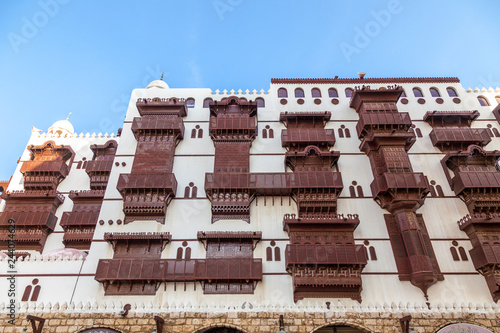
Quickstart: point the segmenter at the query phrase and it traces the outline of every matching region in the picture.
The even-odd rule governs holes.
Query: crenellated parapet
[[[399,112],[396,104],[404,90],[399,86],[390,86],[384,90],[372,90],[367,85],[355,90],[351,98],[350,107],[355,109],[359,117],[357,128],[358,136],[361,141],[360,149],[368,155],[373,170],[374,180],[370,186],[375,200],[382,208],[386,209],[391,213],[385,215],[385,219],[396,261],[400,280],[407,281],[418,287],[427,295],[427,289],[438,281],[443,280],[425,225],[423,217],[415,211],[424,204],[425,198],[430,191],[427,177],[422,173],[414,172],[410,161],[407,152],[415,142],[415,135],[411,128],[412,123],[408,113]]]

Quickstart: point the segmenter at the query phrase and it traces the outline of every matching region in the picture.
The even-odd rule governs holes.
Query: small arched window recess
[[[257,107],[265,107],[265,100],[262,98],[258,98],[256,99],[257,105]]]
[[[446,87],[448,88],[446,89],[449,97],[456,97],[458,96],[454,88],[450,87]]]
[[[196,125],[194,129],[193,127],[191,134],[191,138],[202,138],[203,136],[203,129],[201,129],[199,125]]]
[[[495,96],[495,101],[496,99],[497,104],[500,104],[500,96]]]
[[[322,97],[321,95],[321,91],[317,88],[313,88],[311,91],[312,98],[313,97],[320,97],[318,98]]]
[[[328,94],[330,98],[338,98],[338,93],[336,89],[335,88],[331,88],[328,90]]]
[[[177,249],[177,253],[176,258],[177,260],[181,260],[183,257],[183,249],[184,248],[180,247]]]
[[[189,247],[187,247],[185,251],[185,258],[186,260],[190,260],[191,258],[191,248]]]
[[[415,97],[423,97],[423,95],[422,91],[418,88],[416,88],[416,87],[412,89],[414,96]]]
[[[288,97],[287,90],[284,88],[280,88],[278,91],[278,97],[281,98],[286,98]]]
[[[273,252],[271,247],[270,246],[266,248],[266,261],[273,261]]]
[[[481,96],[478,96],[478,100],[481,106],[490,106],[489,102],[488,101],[485,97]]]
[[[279,249],[279,247],[275,247],[274,250],[275,261],[281,261],[280,247]]]
[[[203,103],[203,107],[205,108],[209,108],[209,103],[214,100],[210,99],[212,98],[206,98]]]
[[[269,125],[266,125],[264,129],[262,131],[262,138],[266,139],[267,138],[274,138],[274,133],[273,129],[271,129]]]
[[[186,107],[189,108],[194,108],[195,106],[195,100],[192,98],[190,98],[186,100]]]
[[[305,96],[304,91],[300,88],[296,88],[294,92],[296,98],[304,98]]]
[[[353,89],[349,88],[346,88],[345,91],[345,96],[347,97],[351,97],[353,92]]]
[[[429,89],[432,97],[440,97],[440,94],[438,89],[436,88],[431,88]]]

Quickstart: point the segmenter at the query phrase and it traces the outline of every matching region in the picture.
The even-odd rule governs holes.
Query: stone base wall
[[[412,316],[410,326],[418,333],[433,333],[445,326],[452,323],[469,323],[484,327],[494,332],[500,332],[500,311],[496,309],[491,311],[469,313],[440,311],[436,310],[424,312],[365,312],[357,311],[335,312],[331,311],[319,312],[222,312],[218,313],[196,312],[185,312],[155,313],[155,311],[139,313],[131,311],[128,315],[124,317],[117,313],[109,313],[85,312],[78,313],[52,312],[35,312],[29,314],[46,319],[42,333],[76,333],[86,329],[95,328],[110,328],[124,333],[135,332],[152,332],[155,325],[153,317],[157,315],[165,320],[163,332],[194,333],[208,327],[230,327],[238,329],[246,333],[257,332],[268,333],[275,333],[279,331],[279,316],[284,315],[285,332],[311,333],[322,327],[330,325],[347,325],[358,328],[363,332],[392,333],[400,333],[402,328],[398,320],[408,314]],[[27,313],[19,313],[14,325],[8,323],[9,317],[3,312],[0,316],[0,331],[6,333],[19,333],[26,325],[29,332],[33,332],[26,318]]]

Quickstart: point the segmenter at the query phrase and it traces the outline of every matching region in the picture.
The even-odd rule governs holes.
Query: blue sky
[[[366,71],[368,77],[419,76],[458,76],[465,87],[500,86],[499,45],[498,41],[500,2],[495,0],[488,1],[372,0],[359,1],[239,0],[152,0],[136,1],[114,0],[42,0],[38,1],[3,1],[0,8],[0,108],[2,143],[0,147],[0,179],[8,179],[13,172],[34,126],[45,131],[51,124],[72,112],[71,120],[77,132],[115,132],[121,126],[131,90],[145,85],[165,72],[164,80],[172,87],[206,87],[214,89],[268,89],[272,77],[355,77],[357,72]]]

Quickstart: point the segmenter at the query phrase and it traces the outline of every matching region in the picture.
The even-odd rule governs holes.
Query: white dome
[[[48,134],[59,135],[63,136],[67,134],[71,134],[71,135],[75,133],[73,125],[67,120],[59,120],[61,121],[56,121],[48,130]]]
[[[147,89],[154,88],[167,89],[170,87],[162,80],[155,80],[151,82],[146,88]]]

